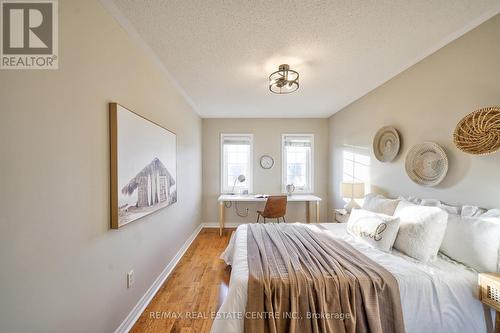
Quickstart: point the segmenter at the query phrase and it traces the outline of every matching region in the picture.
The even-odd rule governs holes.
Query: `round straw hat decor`
[[[380,129],[376,134],[373,141],[373,149],[376,159],[382,162],[390,162],[394,160],[398,153],[400,149],[400,139],[398,131],[394,127],[386,126]]]
[[[432,187],[442,182],[446,175],[448,170],[448,159],[444,150],[438,145],[432,142],[427,142],[415,145],[411,148],[406,157],[405,166],[406,172],[411,180],[420,185]]]
[[[495,153],[500,150],[500,107],[487,107],[473,112],[464,117],[457,125],[453,135],[455,145],[464,152],[475,155],[483,155]]]

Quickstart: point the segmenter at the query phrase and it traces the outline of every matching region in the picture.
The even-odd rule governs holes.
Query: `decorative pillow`
[[[443,240],[446,229],[448,214],[443,210],[437,207],[431,207],[415,205],[407,201],[400,201],[393,216],[400,218],[400,228],[393,247],[410,256],[423,262],[435,259]]]
[[[460,206],[455,206],[446,204],[436,199],[420,199],[416,197],[413,196],[405,197],[400,196],[399,198],[402,200],[405,200],[417,205],[428,206],[438,207],[444,210],[449,214],[455,214],[460,215],[461,213],[462,207]],[[467,207],[472,207],[470,206],[464,206]]]
[[[441,201],[440,201],[436,199],[421,199],[420,203],[416,203],[416,204],[424,206],[428,206],[439,207],[441,205]]]
[[[449,214],[460,214],[462,208],[458,206],[454,206],[443,203],[441,201],[434,199],[422,199],[418,205],[427,206],[438,207],[442,209],[448,213]]]
[[[444,239],[440,250],[449,257],[470,267],[480,272],[491,272],[500,271],[499,263],[500,247],[500,217],[491,217],[483,215],[480,217],[461,217],[457,215],[450,215]]]
[[[362,209],[352,209],[347,225],[347,231],[351,234],[361,239],[370,245],[383,251],[388,252],[391,250],[397,235],[399,227],[399,218],[382,214],[375,213]]]
[[[383,196],[378,194],[371,193],[365,196],[364,201],[362,208],[371,212],[383,214],[392,216],[400,200],[401,199],[388,199]]]
[[[421,204],[422,199],[419,198],[414,196],[410,196],[404,197],[405,196],[400,196],[399,199],[401,200],[405,200],[412,203],[419,205]]]
[[[478,216],[486,212],[486,210],[482,208],[475,206],[465,205],[462,207],[461,216],[464,217],[471,217]]]
[[[485,214],[480,215],[480,217],[495,217],[500,218],[500,209],[491,209],[484,213]]]
[[[438,206],[438,207],[444,210],[445,211],[449,214],[459,215],[461,212],[461,207],[459,206],[455,206],[449,205],[442,203]]]

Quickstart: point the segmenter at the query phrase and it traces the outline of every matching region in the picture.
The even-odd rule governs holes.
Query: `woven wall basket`
[[[427,142],[415,145],[411,148],[406,157],[405,164],[406,173],[412,181],[420,185],[432,187],[442,182],[446,175],[448,170],[448,159],[444,150],[438,145],[432,142]]]
[[[398,154],[400,149],[400,139],[398,131],[393,127],[387,126],[381,128],[376,134],[373,141],[373,148],[374,154],[377,160],[383,162],[389,162],[393,161]]]
[[[500,107],[488,107],[473,112],[464,117],[457,125],[453,135],[455,145],[464,152],[475,155],[483,155],[495,153],[500,150]]]

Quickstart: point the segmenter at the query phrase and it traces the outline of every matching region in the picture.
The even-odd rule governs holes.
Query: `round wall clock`
[[[274,164],[274,160],[271,156],[267,155],[262,155],[260,159],[260,164],[263,169],[270,169],[272,168]]]

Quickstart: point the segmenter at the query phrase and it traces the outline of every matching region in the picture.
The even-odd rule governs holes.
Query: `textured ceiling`
[[[327,117],[339,110],[437,49],[499,12],[500,0],[396,0],[374,1],[359,0],[341,1],[243,1],[201,0],[167,1],[111,0],[122,17],[134,29],[160,60],[202,117]],[[268,75],[282,63],[287,63],[300,73],[300,89],[291,95],[275,95],[268,91]]]

